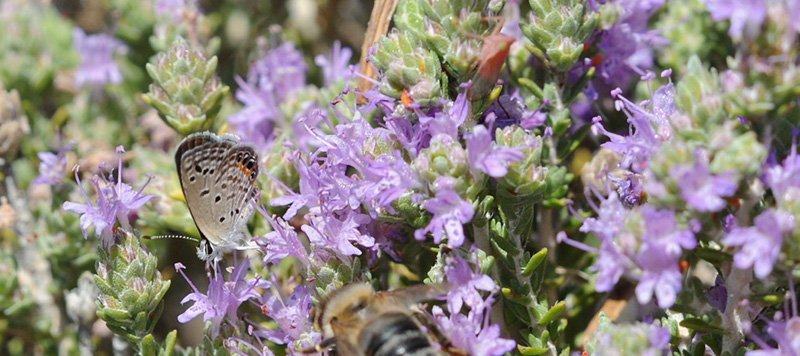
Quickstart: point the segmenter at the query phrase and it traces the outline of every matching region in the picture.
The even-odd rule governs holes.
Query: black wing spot
[[[195,170],[199,173],[202,173],[202,168],[198,162],[195,166]]]
[[[221,186],[222,189],[227,189],[228,185],[227,183],[223,183]]]
[[[246,166],[248,170],[252,170],[254,166],[254,160],[252,159],[250,159],[247,164],[247,166]]]
[[[224,217],[220,217],[219,221],[220,223],[224,222],[226,218],[223,216]]]
[[[209,174],[213,175],[215,171],[213,168],[209,171]]]
[[[189,177],[189,181],[191,182],[195,182],[196,181],[196,177],[193,175]]]
[[[215,198],[215,202],[219,202],[221,200],[221,196],[219,195],[218,194]]]
[[[208,175],[209,171],[209,168],[207,168],[203,170],[202,174],[204,175]]]
[[[210,190],[208,189],[206,189],[200,192],[200,196],[205,196],[209,194],[210,192]]]
[[[237,207],[235,210],[235,214],[237,215],[241,212],[240,211]]]

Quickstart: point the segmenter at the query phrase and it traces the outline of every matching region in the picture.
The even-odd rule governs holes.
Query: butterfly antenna
[[[200,240],[196,238],[191,237],[182,235],[157,235],[155,236],[142,236],[142,238],[150,240],[163,239],[181,239],[190,240],[195,242],[200,243]]]

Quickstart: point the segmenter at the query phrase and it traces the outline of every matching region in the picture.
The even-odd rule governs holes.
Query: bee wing
[[[421,284],[393,290],[376,293],[376,303],[383,305],[395,305],[399,304],[409,306],[428,300],[436,299],[445,296],[450,288],[448,283],[438,283],[436,284]]]

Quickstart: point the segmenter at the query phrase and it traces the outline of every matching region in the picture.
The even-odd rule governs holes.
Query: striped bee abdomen
[[[421,330],[419,326],[409,315],[401,313],[386,313],[365,326],[359,335],[358,342],[364,351],[366,356],[399,356],[403,355],[422,356],[433,356],[438,355],[432,347],[427,335]]]

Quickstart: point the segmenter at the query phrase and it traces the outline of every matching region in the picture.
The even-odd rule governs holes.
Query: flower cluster
[[[348,284],[369,285],[388,311],[408,314],[436,352],[471,355],[785,355],[798,354],[795,282],[800,276],[800,156],[797,151],[800,104],[800,2],[793,0],[526,0],[406,0],[372,11],[348,11],[346,2],[228,3],[223,5],[193,0],[118,0],[74,7],[46,2],[9,0],[0,4],[0,208],[0,271],[14,271],[0,277],[1,341],[10,355],[120,353],[123,339],[139,354],[222,354],[297,355],[315,352],[374,353],[375,344],[404,341],[363,338],[349,346],[342,330],[364,326],[320,319]],[[183,254],[185,242],[165,236],[200,237],[201,254],[219,255],[202,270]],[[190,320],[205,323],[201,339],[187,337]],[[119,164],[83,174],[78,168],[115,159]],[[353,30],[370,21],[361,54]],[[205,143],[180,139],[198,132],[221,135]],[[180,274],[182,290],[170,290],[169,276]],[[200,163],[176,170],[175,156]],[[72,161],[77,185],[63,182]],[[363,315],[365,302],[341,306]],[[393,304],[408,291],[422,295]],[[123,182],[143,181],[148,180],[137,189]]]
[[[87,239],[87,230],[90,226],[94,226],[97,238],[102,236],[103,245],[109,248],[113,243],[112,229],[117,221],[124,230],[131,231],[129,214],[140,208],[156,196],[143,194],[143,190],[149,184],[150,178],[137,192],[130,186],[122,182],[122,158],[120,157],[117,170],[116,182],[113,175],[110,171],[107,178],[104,174],[92,178],[91,182],[97,193],[97,204],[94,205],[82,186],[78,173],[78,165],[73,169],[80,191],[86,202],[85,204],[73,202],[64,202],[62,209],[81,214],[80,221],[81,230]],[[121,154],[126,151],[120,145],[117,149],[117,153]],[[99,169],[104,170],[104,165],[100,165]],[[99,186],[102,179],[103,187]]]

